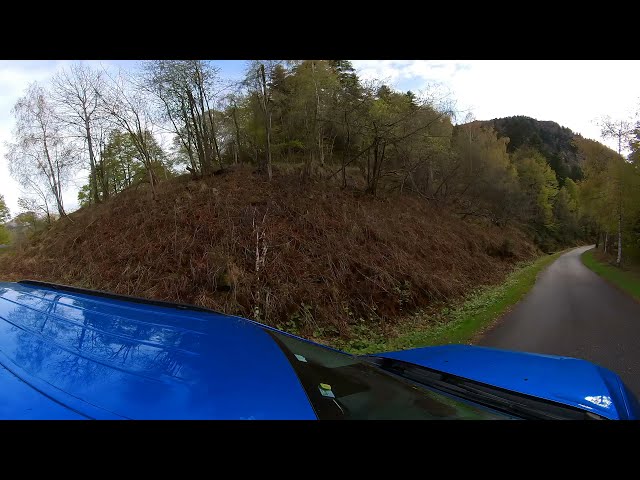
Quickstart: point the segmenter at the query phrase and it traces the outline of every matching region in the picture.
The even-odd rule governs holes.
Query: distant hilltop
[[[470,122],[493,127],[497,133],[499,137],[508,137],[510,140],[507,147],[507,152],[512,153],[520,147],[531,147],[543,154],[560,179],[568,177],[574,180],[580,180],[583,175],[581,167],[582,163],[578,148],[574,143],[574,137],[581,137],[570,129],[552,121],[542,121],[526,116],[514,116],[482,121]]]

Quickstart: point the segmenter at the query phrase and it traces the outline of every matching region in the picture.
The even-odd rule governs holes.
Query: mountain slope
[[[510,139],[507,149],[510,154],[521,147],[532,147],[543,154],[560,179],[568,177],[574,180],[582,179],[581,162],[578,150],[573,141],[577,135],[571,130],[552,121],[541,121],[525,116],[514,116],[512,117],[498,118],[486,121],[478,121],[480,124],[493,127],[500,137],[506,137]]]
[[[84,208],[70,215],[73,221],[58,220],[50,231],[41,233],[21,251],[0,261],[0,277],[11,280],[30,278],[164,300],[191,303],[245,316],[305,334],[348,335],[356,325],[391,322],[413,309],[431,305],[465,294],[481,285],[500,282],[518,261],[535,257],[539,252],[521,231],[461,219],[418,198],[405,195],[377,198],[319,183],[301,184],[297,175],[278,172],[270,183],[247,168],[197,181],[183,177],[160,183],[157,201],[153,201],[145,188],[128,190],[100,205]]]

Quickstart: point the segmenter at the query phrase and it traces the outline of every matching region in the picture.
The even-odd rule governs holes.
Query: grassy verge
[[[497,319],[512,306],[518,302],[533,286],[539,273],[565,252],[558,252],[521,265],[510,274],[502,284],[495,286],[482,287],[465,298],[456,305],[446,306],[436,313],[417,312],[402,321],[391,336],[374,335],[366,331],[359,337],[337,347],[359,354],[406,349],[434,345],[454,343],[469,343],[473,338]]]
[[[632,271],[621,269],[601,261],[594,256],[594,250],[587,250],[581,257],[583,264],[602,277],[615,285],[621,289],[627,292],[640,301],[640,274]]]

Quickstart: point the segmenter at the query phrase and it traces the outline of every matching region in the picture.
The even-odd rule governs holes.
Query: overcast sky
[[[514,61],[475,60],[470,61],[378,60],[354,60],[353,64],[361,78],[379,78],[402,90],[424,91],[431,85],[439,85],[440,91],[448,91],[458,110],[469,111],[479,120],[518,115],[525,115],[541,120],[552,120],[586,137],[599,140],[599,130],[594,121],[603,114],[617,118],[631,116],[640,109],[640,61],[599,61],[591,60],[569,61],[540,61],[536,60]],[[0,194],[3,194],[12,214],[18,214],[17,201],[22,189],[9,175],[5,154],[5,142],[10,141],[13,127],[12,107],[31,81],[47,81],[58,69],[72,63],[69,61],[0,61]],[[238,78],[246,65],[244,60],[216,61],[223,77]],[[87,173],[65,192],[64,201],[69,210],[77,209],[77,192]],[[137,61],[90,61],[108,67],[135,68]]]

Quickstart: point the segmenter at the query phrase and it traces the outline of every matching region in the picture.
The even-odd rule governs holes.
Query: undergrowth
[[[277,171],[271,183],[245,167],[198,181],[183,177],[159,183],[156,201],[145,187],[130,189],[99,205],[86,207],[70,215],[72,221],[62,219],[0,262],[0,277],[8,281],[29,278],[161,300],[194,304],[250,318],[305,336],[338,339],[360,338],[369,331],[390,332],[416,310],[427,311],[470,293],[476,286],[500,283],[518,262],[536,257],[539,251],[521,231],[513,227],[502,228],[475,220],[463,220],[447,210],[410,195],[389,194],[376,197],[318,182],[301,183],[298,174]]]
[[[428,310],[423,309],[415,311],[397,324],[396,328],[391,331],[376,330],[363,321],[360,330],[354,332],[353,338],[332,342],[333,346],[354,353],[363,354],[453,343],[472,343],[477,336],[524,296],[534,285],[538,274],[558,257],[562,252],[551,255],[545,255],[533,261],[521,263],[509,274],[504,282],[495,286],[483,286],[472,291],[459,301],[435,306]]]

